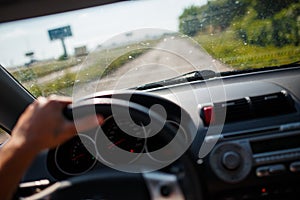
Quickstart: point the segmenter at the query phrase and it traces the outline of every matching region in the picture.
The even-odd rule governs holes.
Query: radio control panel
[[[274,191],[286,189],[288,191],[293,188],[298,184],[300,187],[300,129],[289,130],[279,131],[277,133],[267,134],[261,133],[253,136],[241,137],[242,136],[228,138],[224,137],[220,139],[209,155],[205,162],[209,169],[208,174],[213,173],[208,181],[210,185],[211,192],[215,195],[219,195],[223,198],[224,196],[220,188],[226,188],[226,191],[231,190],[246,191],[242,194],[248,195],[247,189],[256,190],[259,198],[266,194],[260,191],[268,189]],[[296,187],[296,191],[300,188]]]
[[[214,148],[209,157],[209,163],[216,176],[225,182],[230,183],[236,183],[245,179],[251,171],[255,171],[255,174],[259,177],[270,176],[274,174],[279,174],[286,171],[293,172],[299,172],[300,168],[300,131],[295,131],[293,132],[289,132],[278,134],[267,135],[254,137],[250,137],[245,139],[228,140],[219,142]]]

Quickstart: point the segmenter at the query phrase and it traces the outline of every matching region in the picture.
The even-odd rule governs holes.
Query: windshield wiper
[[[144,90],[149,89],[166,86],[176,84],[182,83],[195,81],[202,80],[206,80],[208,79],[217,77],[218,75],[217,73],[211,70],[202,70],[198,71],[193,71],[183,74],[179,76],[164,80],[156,82],[145,84],[132,89],[139,90]]]
[[[179,76],[164,80],[156,82],[145,84],[131,89],[140,90],[145,90],[160,87],[171,85],[188,82],[196,81],[201,80],[205,80],[218,77],[223,77],[242,74],[265,71],[270,71],[278,69],[289,68],[299,68],[300,66],[300,61],[296,61],[291,63],[282,65],[274,66],[270,66],[259,68],[250,69],[238,70],[229,71],[217,73],[215,71],[209,70],[192,71],[181,75]]]

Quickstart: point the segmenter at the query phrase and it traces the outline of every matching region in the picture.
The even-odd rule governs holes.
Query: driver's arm
[[[81,119],[76,122],[76,127],[73,122],[68,120],[63,116],[62,111],[64,107],[71,103],[70,98],[51,96],[53,97],[47,98],[41,97],[27,107],[23,114],[20,117],[12,132],[11,137],[7,143],[0,149],[0,199],[2,200],[11,199],[14,192],[17,187],[20,180],[31,163],[37,154],[44,149],[54,147],[64,142],[74,136],[79,131],[87,130],[103,123],[103,118],[100,116],[89,116]]]

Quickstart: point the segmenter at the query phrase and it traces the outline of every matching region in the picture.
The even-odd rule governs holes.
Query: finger
[[[49,102],[49,104],[50,104],[55,107],[56,106],[60,109],[64,109],[66,107],[70,104],[72,103],[72,99],[70,97],[62,96],[52,95],[47,98]]]
[[[56,101],[62,104],[68,104],[72,103],[72,98],[70,97],[62,96],[54,95],[50,95],[48,98],[49,100]]]
[[[74,129],[71,131],[76,132],[83,132],[96,127],[103,124],[104,120],[103,116],[99,115],[89,115],[91,116],[82,117],[84,118],[75,119],[74,122],[68,122],[71,129]]]
[[[42,97],[38,97],[33,103],[35,105],[44,104],[48,101],[47,98],[40,96]]]

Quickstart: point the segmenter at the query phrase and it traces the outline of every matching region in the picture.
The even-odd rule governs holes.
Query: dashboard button
[[[205,126],[208,126],[215,121],[214,111],[214,107],[211,105],[207,106],[206,106],[202,108],[201,113],[202,118],[204,122]]]
[[[296,161],[296,162],[291,163],[289,169],[290,167],[290,171],[293,172],[299,172],[300,170],[300,161]]]
[[[256,169],[256,175],[259,177],[269,176],[269,167],[267,166],[263,166],[265,167],[260,167]]]
[[[269,172],[271,175],[275,174],[279,174],[285,172],[286,170],[285,166],[281,164],[277,164],[279,165],[274,165],[270,166],[269,171]]]
[[[266,166],[258,167],[256,170],[256,174],[258,177],[262,177],[267,176],[278,174],[285,172],[286,170],[285,166],[282,164],[277,164],[275,165]]]

